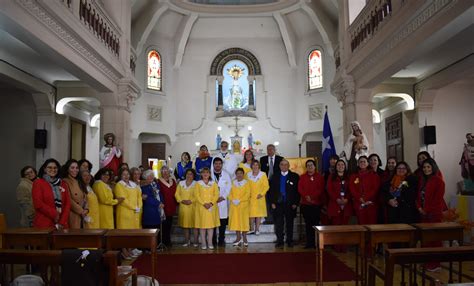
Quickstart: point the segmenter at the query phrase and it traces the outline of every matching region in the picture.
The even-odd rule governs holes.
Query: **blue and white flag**
[[[323,132],[322,145],[322,169],[323,173],[327,172],[329,169],[329,164],[330,158],[331,156],[336,154],[336,149],[335,149],[333,137],[331,129],[327,110],[326,110],[324,118]]]

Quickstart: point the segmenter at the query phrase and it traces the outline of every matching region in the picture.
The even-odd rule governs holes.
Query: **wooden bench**
[[[60,267],[61,263],[61,251],[57,250],[10,250],[0,250],[0,282],[3,285],[9,285],[9,281],[6,272],[6,265],[13,264],[33,264],[48,267]],[[132,285],[137,286],[137,274],[136,269],[133,269],[127,273],[118,273],[118,256],[119,252],[115,251],[109,251],[103,254],[104,262],[109,272],[108,276],[109,286],[121,286],[130,277],[132,277]],[[58,276],[58,272],[56,272],[54,277],[45,277],[47,285],[57,285],[60,280]],[[11,276],[9,280],[13,280],[13,276]]]
[[[439,241],[449,241],[450,248],[453,244],[453,240],[457,240],[460,246],[463,244],[464,234],[464,227],[460,224],[456,222],[443,222],[441,223],[418,223],[413,225],[417,230],[417,238],[421,243],[421,244],[430,242]],[[452,274],[452,260],[449,263],[449,283],[453,283]],[[459,281],[462,281],[462,263],[459,261],[458,276]],[[415,276],[416,278],[416,271]]]
[[[56,249],[77,248],[90,248],[105,249],[104,236],[107,230],[97,229],[69,229],[67,230],[59,230],[52,232],[52,249]]]
[[[33,228],[13,228],[9,229],[7,228],[3,233],[3,238],[2,243],[4,249],[19,248],[23,249],[28,248],[26,249],[46,250],[50,248],[50,235],[54,229],[52,228],[43,229]]]
[[[356,285],[359,285],[359,278],[362,280],[362,285],[365,284],[366,263],[365,254],[365,243],[366,245],[365,234],[367,229],[359,225],[337,225],[333,226],[314,226],[317,249],[316,256],[316,285],[323,285],[323,261],[324,249],[326,245],[355,245],[356,247],[355,259],[356,275],[360,275],[356,280]],[[359,254],[360,252],[361,266],[361,270],[359,273]]]
[[[461,247],[447,248],[436,247],[430,248],[413,248],[387,249],[385,252],[385,271],[382,270],[373,264],[369,264],[368,283],[369,286],[375,286],[375,280],[377,276],[383,279],[385,286],[392,286],[394,277],[395,265],[416,264],[421,263],[425,263],[433,261],[447,262],[460,261],[474,261],[474,246],[459,246]],[[425,281],[425,276],[422,276],[422,282],[424,286]]]

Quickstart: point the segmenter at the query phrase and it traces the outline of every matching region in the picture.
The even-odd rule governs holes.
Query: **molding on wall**
[[[95,51],[87,48],[84,40],[74,35],[75,33],[69,31],[69,28],[62,25],[56,21],[54,17],[41,6],[42,1],[26,0],[18,0],[16,3],[40,22],[60,39],[77,52],[85,59],[115,83],[117,83],[122,76],[121,73],[110,68],[106,62],[100,59],[101,56]]]

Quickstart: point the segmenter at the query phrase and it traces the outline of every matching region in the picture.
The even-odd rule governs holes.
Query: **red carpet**
[[[314,252],[288,252],[286,253],[255,253],[199,254],[158,254],[157,263],[157,278],[160,283],[169,284],[227,284],[236,283],[240,284],[251,283],[301,282],[315,282],[315,267],[316,257]],[[355,279],[355,273],[347,266],[330,253],[324,253],[324,282],[337,281],[350,281]],[[138,270],[138,274],[151,276],[151,264],[149,255],[142,255],[131,265]]]

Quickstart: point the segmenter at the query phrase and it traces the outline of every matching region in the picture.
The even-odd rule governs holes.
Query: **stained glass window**
[[[311,90],[324,87],[323,86],[322,61],[322,56],[321,51],[317,50],[312,50],[309,55],[308,58],[308,80],[309,90]]]
[[[148,53],[147,62],[147,79],[148,77],[147,85],[148,89],[150,89],[160,91],[162,90],[162,86],[161,82],[162,76],[162,60],[160,55],[156,50],[152,50]]]

